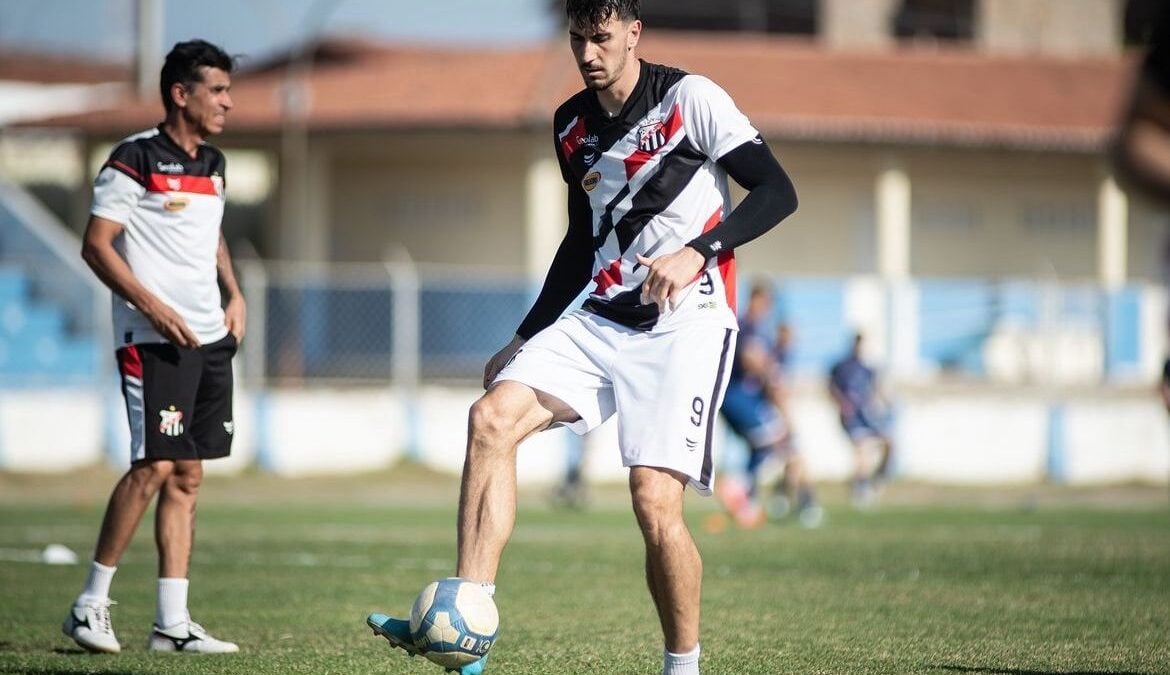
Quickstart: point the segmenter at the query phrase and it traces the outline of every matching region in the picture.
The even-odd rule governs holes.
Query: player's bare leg
[[[687,480],[685,476],[662,468],[639,466],[631,468],[629,481],[635,514],[645,542],[647,582],[658,612],[664,635],[665,646],[668,651],[682,654],[694,650],[698,645],[702,563],[700,555],[683,518],[683,499]]]
[[[112,493],[107,506],[93,559],[104,565],[115,567],[131,540],[144,513],[163,485],[173,473],[175,465],[172,460],[137,461],[119,481]]]
[[[104,516],[89,577],[82,592],[75,601],[62,626],[62,631],[85,649],[92,652],[119,653],[121,648],[113,629],[109,608],[114,603],[109,597],[109,587],[118,562],[129,544],[145,511],[160,489],[173,472],[174,462],[165,461],[141,461],[134,463],[118,482],[111,494]]]
[[[458,523],[458,576],[486,583],[493,583],[502,553],[514,526],[516,507],[516,448],[522,440],[558,421],[570,421],[578,417],[566,404],[520,383],[505,381],[494,386],[472,406],[469,415],[468,439],[461,489]]]
[[[196,502],[203,474],[202,462],[198,460],[179,460],[174,463],[174,470],[162,486],[156,511],[155,532],[159,561],[159,578],[184,578],[188,576],[190,558],[194,537]]]
[[[513,381],[505,381],[491,387],[472,407],[469,414],[467,449],[462,481],[458,521],[458,550],[457,575],[487,585],[493,585],[502,554],[514,526],[516,507],[516,451],[520,441],[556,422],[572,422],[580,417],[560,400]],[[411,640],[408,620],[374,612],[366,620],[368,626],[395,646],[413,655],[419,652]],[[487,656],[459,669],[460,675],[481,675],[487,660]]]

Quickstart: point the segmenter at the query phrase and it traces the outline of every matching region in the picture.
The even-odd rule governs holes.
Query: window
[[[817,30],[818,0],[725,0],[721,3],[708,0],[644,0],[642,7],[642,19],[653,29],[668,29],[702,31],[748,31],[781,34],[815,35]]]
[[[974,35],[974,0],[903,0],[892,18],[894,36],[903,39],[914,39],[919,38],[949,40],[971,40]]]

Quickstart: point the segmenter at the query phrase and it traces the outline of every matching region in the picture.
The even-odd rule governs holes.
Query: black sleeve
[[[553,323],[584,288],[591,278],[593,266],[592,214],[587,194],[577,185],[570,183],[568,201],[569,225],[548,272],[543,287],[532,307],[517,330],[517,335],[526,340]]]
[[[762,235],[796,210],[797,198],[794,186],[763,140],[758,137],[725,154],[718,162],[738,184],[748,190],[747,196],[721,223],[686,244],[702,254],[708,260],[723,251],[729,251]]]

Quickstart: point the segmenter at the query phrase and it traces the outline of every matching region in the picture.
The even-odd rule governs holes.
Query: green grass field
[[[708,500],[691,500],[688,508],[705,561],[703,605],[703,664],[705,674],[818,673],[1006,673],[1018,675],[1170,673],[1170,513],[1163,492],[1145,490],[1143,498],[1119,503],[1113,496],[1069,491],[927,491],[895,486],[881,510],[853,513],[827,488],[830,520],[822,530],[807,532],[786,524],[755,531],[703,532],[700,523],[715,507]],[[392,651],[364,627],[363,616],[375,609],[405,612],[422,585],[453,570],[455,483],[409,467],[393,474],[346,479],[290,481],[263,476],[208,477],[201,505],[191,593],[192,613],[214,633],[241,643],[242,654],[218,657],[154,656],[143,649],[154,610],[154,552],[149,523],[144,523],[114,582],[114,624],[125,650],[118,657],[85,655],[59,632],[59,624],[85,576],[84,565],[54,566],[17,560],[51,543],[66,544],[87,560],[114,474],[101,470],[68,478],[0,477],[0,673],[440,673],[436,665]],[[660,673],[660,633],[642,577],[642,545],[620,488],[605,489],[588,512],[551,511],[538,493],[527,494],[497,583],[502,625],[489,674]]]

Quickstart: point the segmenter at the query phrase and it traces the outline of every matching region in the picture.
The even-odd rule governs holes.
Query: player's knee
[[[155,460],[153,461],[141,461],[133,464],[126,477],[129,486],[135,491],[148,496],[154,495],[160,488],[173,474],[175,467],[175,462],[168,460]]]
[[[472,405],[469,414],[469,429],[473,442],[484,443],[491,446],[500,445],[511,445],[512,438],[516,433],[517,421],[516,416],[503,402],[489,394],[482,397]]]
[[[656,546],[672,536],[683,524],[680,502],[681,498],[677,487],[662,481],[634,479],[630,481],[633,506],[637,521],[648,546]]]
[[[202,463],[198,461],[183,461],[176,463],[176,469],[168,482],[169,486],[183,494],[192,496],[196,495],[201,484],[203,475]]]

